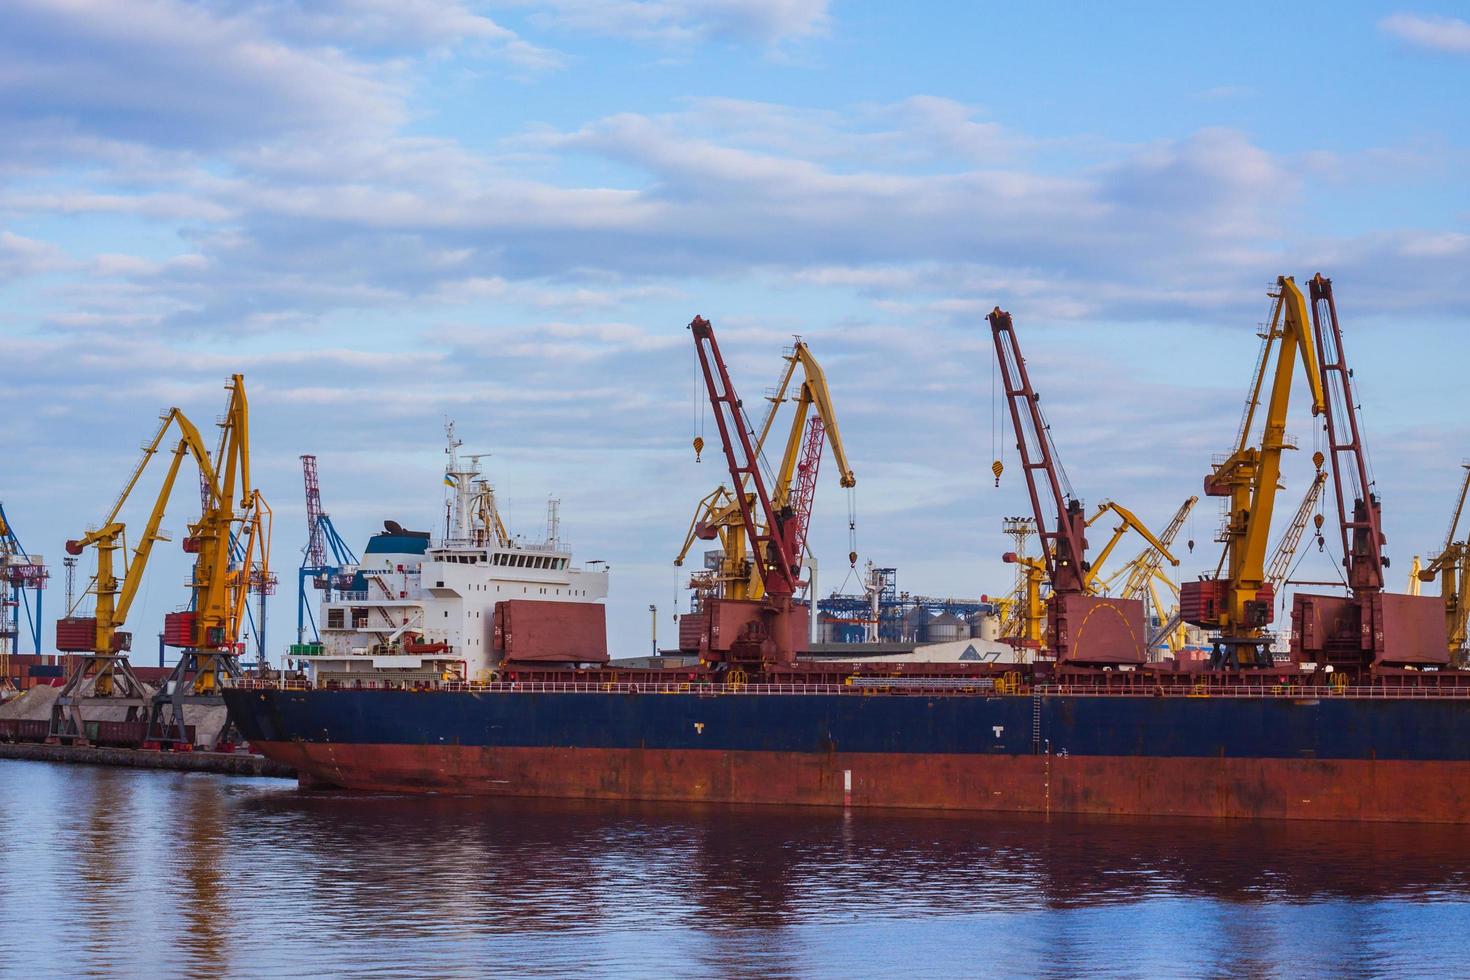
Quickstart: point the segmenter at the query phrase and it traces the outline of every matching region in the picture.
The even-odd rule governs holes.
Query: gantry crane
[[[21,618],[26,620],[25,636],[30,640],[33,653],[40,654],[43,592],[50,574],[41,555],[28,555],[0,503],[0,657],[21,653]],[[8,670],[0,670],[0,685],[10,676]]]
[[[755,436],[750,430],[709,321],[697,315],[689,325],[729,471],[742,527],[762,589],[760,598],[713,597],[709,600],[700,647],[702,661],[759,666],[788,666],[794,663],[797,648],[806,635],[806,609],[791,602],[798,585],[800,556],[794,549],[797,525],[790,507],[778,508],[761,474]]]
[[[786,363],[778,384],[767,398],[770,404],[753,444],[757,459],[762,455],[780,406],[788,400],[794,400],[794,410],[785,447],[770,489],[772,503],[778,513],[787,513],[792,525],[792,549],[799,562],[805,554],[816,482],[824,446],[829,445],[839,470],[839,486],[852,489],[856,481],[842,443],[831,396],[822,367],[799,337],[784,357]],[[733,491],[722,484],[699,502],[682,547],[673,564],[681,568],[696,540],[719,540],[721,555],[718,568],[697,574],[691,582],[702,602],[709,597],[760,600],[765,585],[749,554],[738,495],[743,493],[746,505],[752,503],[750,486],[741,482]],[[799,368],[803,374],[794,396],[790,393]],[[848,557],[855,564],[855,553]]]
[[[1448,651],[1454,664],[1464,665],[1466,657],[1467,622],[1470,618],[1470,534],[1463,540],[1458,536],[1459,525],[1470,486],[1470,463],[1463,464],[1464,474],[1444,543],[1439,552],[1427,565],[1416,569],[1411,582],[1411,594],[1418,595],[1418,582],[1432,582],[1437,576],[1440,581],[1440,596],[1444,603]]]
[[[1265,563],[1283,451],[1296,448],[1286,435],[1286,419],[1298,355],[1312,395],[1312,415],[1321,415],[1325,409],[1322,385],[1305,299],[1291,277],[1278,277],[1271,315],[1233,452],[1204,479],[1205,495],[1229,497],[1229,510],[1222,536],[1225,547],[1214,577],[1181,584],[1180,605],[1182,621],[1214,632],[1216,645],[1212,666],[1269,667],[1271,638],[1265,631],[1272,618],[1275,597],[1266,579]],[[1271,382],[1259,444],[1252,444],[1253,425],[1270,371]]]
[[[1326,397],[1326,433],[1349,596],[1345,597],[1298,593],[1294,596],[1292,642],[1294,659],[1359,671],[1447,664],[1449,660],[1443,599],[1436,597],[1386,593],[1384,587],[1389,561],[1383,550],[1386,540],[1381,527],[1381,503],[1370,476],[1358,418],[1359,408],[1346,358],[1331,282],[1319,273],[1310,281],[1313,332],[1319,354],[1320,385]]]
[[[311,606],[307,599],[307,583],[324,592],[325,601],[330,601],[332,589],[348,590],[352,581],[350,575],[343,582],[344,568],[358,565],[358,558],[337,531],[330,517],[323,509],[315,455],[305,454],[300,457],[302,463],[305,493],[308,537],[298,575],[298,610],[296,642],[288,651],[291,657],[312,655],[320,652],[320,636]],[[306,640],[309,625],[311,640]]]
[[[1046,611],[1048,649],[1059,664],[1096,667],[1142,663],[1146,659],[1142,602],[1090,595],[1085,533],[1088,521],[1059,464],[1054,447],[1015,334],[1011,315],[997,307],[988,317],[1021,462],[1032,505],[1042,553],[1034,569],[1028,564],[1028,582],[1037,581],[1040,571],[1052,588]],[[1028,583],[1028,620],[1035,622],[1039,597]],[[1007,559],[1017,562],[1021,558],[1009,552]]]

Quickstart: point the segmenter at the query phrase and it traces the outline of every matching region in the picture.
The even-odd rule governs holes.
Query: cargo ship
[[[304,782],[359,790],[768,804],[1224,817],[1470,823],[1470,673],[1450,660],[1443,598],[1383,592],[1379,502],[1365,476],[1356,420],[1327,417],[1349,594],[1293,596],[1289,654],[1278,658],[1266,626],[1276,598],[1261,574],[1296,349],[1314,385],[1314,411],[1351,412],[1334,310],[1324,359],[1314,362],[1302,294],[1283,276],[1276,318],[1267,334],[1240,446],[1205,479],[1205,494],[1232,498],[1223,573],[1181,587],[1181,618],[1213,637],[1209,663],[1150,662],[1142,603],[1090,590],[1083,507],[1065,484],[1007,312],[989,318],[1044,555],[1030,562],[1049,592],[1031,591],[1021,662],[845,662],[801,656],[808,626],[792,519],[764,487],[754,443],[707,320],[690,323],[731,479],[742,528],[764,586],[761,599],[718,598],[703,608],[695,666],[632,669],[609,662],[602,608],[608,571],[577,569],[552,530],[543,548],[508,540],[477,473],[450,472],[456,492],[448,534],[439,544],[389,525],[356,581],[362,587],[325,605],[323,643],[304,677],[235,680],[224,693],[231,715],[253,748],[296,769]],[[1250,413],[1261,399],[1269,406],[1260,446],[1247,445]],[[1330,307],[1330,282],[1317,277],[1312,294]],[[1358,499],[1346,494],[1341,473],[1357,472]]]
[[[1173,663],[1087,668],[1038,659],[1026,664],[873,662],[795,659],[785,664],[708,659],[692,667],[628,669],[608,661],[604,613],[610,571],[577,567],[552,503],[545,540],[530,544],[505,532],[490,484],[450,448],[451,517],[440,539],[390,523],[370,539],[348,589],[323,598],[321,644],[308,655],[304,677],[233,680],[224,693],[233,720],[254,749],[297,770],[303,784],[376,791],[837,806],[1234,817],[1470,822],[1470,673],[1456,670],[1390,672],[1357,680],[1294,662],[1253,670],[1190,672]],[[795,633],[805,634],[804,608],[797,605]]]

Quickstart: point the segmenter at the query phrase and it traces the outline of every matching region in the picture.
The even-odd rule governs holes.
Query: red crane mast
[[[1319,355],[1319,365],[1326,404],[1325,422],[1348,584],[1356,596],[1383,590],[1386,561],[1381,549],[1386,540],[1381,529],[1381,504],[1371,485],[1351,383],[1352,373],[1346,365],[1331,281],[1318,273],[1310,282],[1313,328]],[[1343,477],[1345,472],[1351,478],[1353,503],[1349,518]]]
[[[1310,282],[1313,330],[1319,354],[1319,371],[1326,403],[1325,424],[1349,596],[1298,593],[1293,597],[1292,658],[1353,671],[1448,665],[1448,635],[1443,597],[1385,593],[1385,571],[1389,563],[1382,550],[1386,540],[1381,527],[1381,503],[1370,481],[1358,414],[1331,282],[1319,273]]]
[[[1054,447],[1021,353],[1010,314],[997,308],[989,316],[1001,377],[1015,432],[1023,473],[1026,479],[1047,572],[1054,593],[1084,593],[1085,515],[1082,504],[1069,493],[1064,495]]]
[[[1006,397],[1016,435],[1017,447],[1031,500],[1047,578],[1052,585],[1047,607],[1047,646],[1059,665],[1093,668],[1145,662],[1146,635],[1142,602],[1138,600],[1092,596],[1086,586],[1086,518],[1082,503],[1073,494],[1062,470],[1015,334],[1011,315],[997,307],[988,316]]]

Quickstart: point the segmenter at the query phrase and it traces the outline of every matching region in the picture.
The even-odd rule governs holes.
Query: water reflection
[[[1132,975],[1156,973],[1453,972],[1460,962],[1454,938],[1470,918],[1470,841],[1460,828],[1404,825],[1269,824],[901,814],[298,793],[290,783],[0,762],[0,826],[12,840],[0,879],[0,899],[13,913],[0,945],[24,934],[39,948],[65,950],[31,975],[152,972],[167,963],[190,975],[439,975],[637,973],[765,976],[911,972],[933,975]]]

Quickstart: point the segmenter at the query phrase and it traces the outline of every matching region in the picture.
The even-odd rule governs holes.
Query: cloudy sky
[[[1470,444],[1463,381],[1470,311],[1470,25],[1453,8],[1366,3],[1183,5],[898,4],[844,0],[7,0],[0,18],[0,496],[24,543],[57,566],[48,606],[61,606],[60,544],[100,519],[162,409],[177,404],[206,425],[222,410],[226,375],[243,372],[252,398],[256,478],[276,509],[275,562],[285,581],[271,612],[274,649],[294,638],[294,574],[304,536],[299,454],[319,455],[328,511],[356,546],[386,518],[427,527],[441,514],[442,421],[455,418],[470,450],[485,451],[514,530],[539,538],[549,493],[563,499],[564,530],[582,558],[613,563],[612,638],[620,655],[647,649],[647,605],[658,604],[666,640],[679,580],[671,564],[695,501],[724,476],[716,453],[697,463],[692,315],[711,317],[747,400],[773,385],[792,334],[806,338],[826,368],[854,471],[857,548],[917,593],[975,595],[1009,588],[1000,517],[1023,512],[1025,489],[1014,461],[994,487],[993,353],[983,314],[997,304],[1011,310],[1073,485],[1089,504],[1113,497],[1160,527],[1234,437],[1275,275],[1333,277],[1384,511],[1396,588],[1412,554],[1437,547]],[[813,530],[827,592],[847,575],[847,500],[829,463]],[[165,545],[134,614],[144,663],[163,612],[183,602],[187,564]],[[1188,529],[1187,573],[1215,564],[1217,505],[1202,501]],[[1292,511],[1311,464],[1291,459],[1282,511]],[[1299,398],[1291,426],[1305,449],[1321,441]],[[1335,577],[1330,559],[1312,557],[1301,576]],[[179,530],[191,515],[181,493],[166,525]]]

